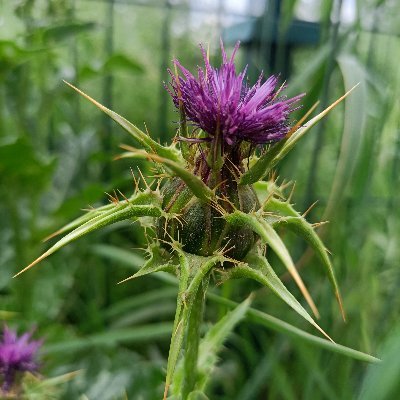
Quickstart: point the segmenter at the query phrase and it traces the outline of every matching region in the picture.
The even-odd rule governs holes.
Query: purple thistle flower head
[[[35,359],[39,348],[42,344],[42,340],[31,341],[32,332],[27,332],[19,337],[17,336],[16,332],[4,325],[2,339],[0,342],[0,375],[3,378],[2,391],[5,392],[9,391],[13,384],[16,372],[35,372],[38,368],[38,364]]]
[[[247,67],[240,73],[236,74],[234,59],[239,46],[238,41],[230,58],[228,59],[221,39],[222,65],[218,68],[213,68],[209,62],[206,52],[201,46],[205,65],[204,70],[199,67],[197,77],[193,75],[180,64],[178,60],[174,60],[174,63],[184,76],[177,76],[168,70],[172,78],[171,85],[172,90],[168,90],[177,108],[183,107],[187,119],[207,133],[212,140],[217,136],[229,145],[233,145],[240,141],[247,141],[253,144],[264,144],[282,140],[291,128],[288,119],[290,112],[294,110],[293,106],[304,94],[291,98],[278,97],[283,87],[276,90],[278,80],[276,76],[271,76],[262,84],[262,73],[254,86],[249,87],[245,81]]]

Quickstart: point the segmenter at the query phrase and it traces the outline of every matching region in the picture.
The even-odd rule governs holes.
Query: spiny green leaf
[[[115,210],[116,205],[115,203],[112,203],[99,207],[91,209],[83,215],[72,221],[43,240],[46,241],[54,237],[64,233],[70,231],[87,222],[97,216],[102,215],[104,216]],[[144,205],[156,205],[161,204],[161,199],[158,193],[150,190],[140,191],[134,194],[129,198],[122,200],[119,204]]]
[[[318,347],[361,361],[372,363],[377,363],[382,361],[371,355],[362,352],[330,341],[324,338],[316,336],[294,326],[282,320],[264,312],[251,308],[247,311],[247,320],[264,326],[269,329],[285,334],[293,338],[302,340],[314,346]],[[232,308],[236,307],[238,303],[212,293],[208,293],[208,298],[217,303]]]
[[[119,282],[119,284],[123,283],[129,280],[133,279],[156,272],[162,271],[171,272],[175,271],[175,265],[169,260],[165,257],[165,250],[160,248],[158,244],[151,246],[150,252],[151,256],[149,260],[142,266],[138,272]],[[168,257],[169,259],[172,257]]]
[[[251,296],[246,299],[246,300],[239,304],[236,308],[229,312],[211,328],[210,328],[205,336],[200,343],[198,365],[198,369],[199,377],[198,382],[196,385],[197,389],[204,390],[211,375],[212,370],[217,362],[217,355],[229,334],[231,334],[234,328],[245,316],[251,304]]]
[[[231,261],[226,258],[222,255],[215,255],[217,256],[201,257],[206,260],[199,267],[194,275],[191,279],[186,292],[189,297],[189,302],[193,298],[199,287],[201,283],[206,276],[211,270],[212,268],[218,264],[222,264],[226,261]]]
[[[247,256],[246,261],[248,265],[240,264],[230,270],[228,273],[229,277],[247,278],[255,280],[265,286],[269,287],[273,292],[276,295],[289,305],[294,310],[317,329],[332,342],[332,340],[319,326],[284,285],[265,258],[252,254]]]
[[[269,245],[289,271],[316,317],[318,318],[319,314],[314,302],[311,297],[303,281],[297,271],[290,255],[285,245],[279,236],[270,224],[263,219],[261,215],[256,213],[250,214],[246,214],[238,210],[230,214],[226,214],[224,217],[229,223],[242,225],[245,224],[250,227],[255,233],[259,235],[262,241]]]
[[[81,225],[55,243],[51,248],[44,253],[38,258],[14,276],[15,277],[26,271],[41,261],[66,245],[82,236],[83,236],[93,231],[104,227],[123,220],[145,216],[160,217],[163,212],[159,206],[149,205],[133,205],[128,202],[124,202],[115,205],[113,209],[111,210],[96,216]]]
[[[286,155],[306,133],[342,101],[355,89],[356,85],[328,107],[297,130],[290,136],[273,145],[250,169],[243,174],[240,180],[240,184],[244,185],[247,184],[251,184],[264,178],[271,169],[286,156]]]
[[[195,196],[202,200],[208,200],[213,197],[213,191],[200,179],[192,173],[184,166],[169,159],[161,157],[155,154],[151,154],[146,152],[142,150],[138,150],[128,146],[123,147],[131,151],[126,152],[119,156],[119,158],[141,158],[153,161],[162,164],[168,170],[183,180],[192,191]]]
[[[147,134],[142,131],[137,127],[127,120],[118,114],[102,105],[92,98],[68,82],[64,81],[65,83],[84,97],[109,116],[131,135],[131,136],[147,150],[160,156],[173,161],[177,162],[181,162],[182,160],[181,156],[178,150],[173,147],[167,147],[163,146],[152,139]]]
[[[276,212],[285,217],[278,218],[274,224],[274,226],[281,226],[286,227],[293,231],[306,240],[311,246],[320,259],[326,270],[340,308],[343,319],[345,321],[345,315],[339,288],[335,276],[333,268],[327,250],[311,224],[306,221],[306,219],[296,212],[288,202],[284,202],[271,197],[264,207],[264,211]]]
[[[302,218],[302,217],[293,207],[288,201],[283,201],[276,198],[277,197],[270,196],[264,204],[263,207],[263,211],[268,212],[276,213],[278,219],[282,217],[297,217]]]
[[[247,171],[242,175],[239,183],[242,185],[252,184],[264,178],[267,174],[273,167],[273,161],[275,158],[282,150],[287,139],[284,139],[276,143],[269,148],[264,155],[262,155],[256,163]]]
[[[146,260],[131,251],[120,248],[116,246],[110,245],[101,244],[97,244],[89,247],[94,253],[111,260],[118,262],[122,266],[128,267],[130,269],[139,270]],[[172,275],[166,272],[159,272],[155,276],[165,284],[170,285],[177,286],[177,279]]]
[[[253,308],[249,308],[246,316],[246,320],[259,324],[267,328],[277,332],[282,333],[296,340],[299,339],[316,347],[331,351],[356,360],[372,363],[379,363],[379,359],[371,355],[330,341],[307,332],[269,314]],[[207,291],[206,296],[213,302],[233,309],[238,306],[237,302],[228,299],[211,292]],[[122,254],[117,256],[117,260],[128,264],[135,268],[140,268],[134,260],[131,264],[129,260],[129,255],[126,250],[116,249],[114,253],[109,252],[105,255],[109,258],[113,258],[115,252],[119,250]],[[171,275],[161,272],[152,276],[164,283],[178,286],[179,281]],[[181,299],[181,295],[178,300]]]
[[[253,184],[253,187],[261,204],[263,204],[273,195],[277,196],[281,198],[285,198],[282,192],[282,189],[277,185],[275,181],[270,180],[268,181],[259,181]]]

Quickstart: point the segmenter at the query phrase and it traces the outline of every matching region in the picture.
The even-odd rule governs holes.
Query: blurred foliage
[[[50,378],[81,369],[76,377],[62,386],[64,399],[125,399],[161,399],[176,289],[151,277],[116,285],[144,260],[145,236],[132,225],[121,224],[74,244],[14,281],[11,276],[44,250],[41,240],[77,214],[80,208],[107,201],[104,193],[117,189],[128,195],[132,190],[131,166],[136,176],[138,166],[127,161],[111,162],[120,142],[129,142],[129,138],[61,82],[70,81],[142,128],[144,120],[149,132],[163,141],[173,138],[177,118],[161,83],[169,78],[165,70],[174,56],[193,68],[200,62],[196,46],[200,41],[211,42],[210,54],[212,58],[224,26],[254,18],[250,4],[238,11],[221,1],[217,7],[207,10],[207,1],[138,1],[114,2],[86,0],[19,0],[0,4],[1,21],[0,32],[0,201],[0,311],[10,324],[26,329],[35,324],[38,335],[46,337],[42,374]],[[272,331],[247,320],[237,325],[214,371],[209,399],[391,399],[400,396],[398,384],[399,357],[398,328],[400,297],[397,292],[400,283],[399,256],[400,225],[398,220],[400,149],[399,101],[400,77],[397,61],[400,51],[398,20],[400,5],[396,0],[341,1],[327,0],[319,2],[285,1],[280,14],[281,36],[295,15],[305,15],[310,3],[319,16],[322,32],[318,45],[294,49],[287,95],[308,92],[299,116],[319,99],[321,109],[355,83],[362,82],[352,97],[306,137],[277,173],[296,181],[294,200],[306,210],[314,199],[321,199],[310,215],[314,221],[330,219],[318,230],[331,250],[349,322],[342,323],[327,281],[323,279],[316,261],[305,244],[288,235],[287,240],[299,262],[299,268],[321,311],[321,326],[338,342],[384,358],[380,366],[369,366]],[[253,283],[237,281],[215,288],[215,292],[240,302],[252,288],[257,292],[252,305],[307,330],[307,326],[266,291]],[[244,63],[248,61],[255,70],[267,69],[265,42],[239,51]],[[227,313],[226,306],[209,301],[206,319],[215,322]],[[345,16],[350,2],[353,6],[352,20]],[[287,280],[290,290],[297,291],[293,283]],[[117,248],[126,250],[123,257]]]

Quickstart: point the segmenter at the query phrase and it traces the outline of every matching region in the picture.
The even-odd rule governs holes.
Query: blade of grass
[[[66,341],[53,344],[43,345],[43,354],[52,354],[62,352],[72,352],[85,350],[95,346],[105,346],[114,347],[121,343],[132,343],[148,341],[164,338],[168,338],[172,330],[172,323],[155,323],[153,324],[145,325],[124,329],[117,329],[76,339],[69,339]]]

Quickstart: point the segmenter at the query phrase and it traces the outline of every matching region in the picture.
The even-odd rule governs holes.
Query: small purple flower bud
[[[27,332],[18,337],[16,332],[4,325],[2,338],[0,342],[0,375],[3,380],[1,390],[5,393],[10,390],[14,382],[15,376],[17,372],[35,372],[38,368],[38,364],[35,359],[37,355],[38,350],[42,344],[43,340],[30,341],[33,332]]]
[[[177,109],[183,106],[187,120],[203,130],[212,138],[220,136],[226,144],[233,145],[241,141],[246,141],[256,145],[274,142],[283,139],[290,129],[290,125],[288,121],[289,114],[294,110],[293,106],[304,94],[288,99],[279,95],[284,86],[276,90],[278,80],[276,76],[271,76],[262,84],[262,73],[255,85],[250,88],[245,82],[247,67],[240,73],[236,75],[234,60],[235,55],[239,47],[238,41],[230,58],[228,59],[221,40],[222,64],[219,69],[212,67],[203,48],[201,47],[205,65],[204,70],[199,67],[197,78],[181,65],[177,59],[173,62],[184,76],[177,76],[169,70],[172,80],[170,84],[172,90],[167,88]]]

